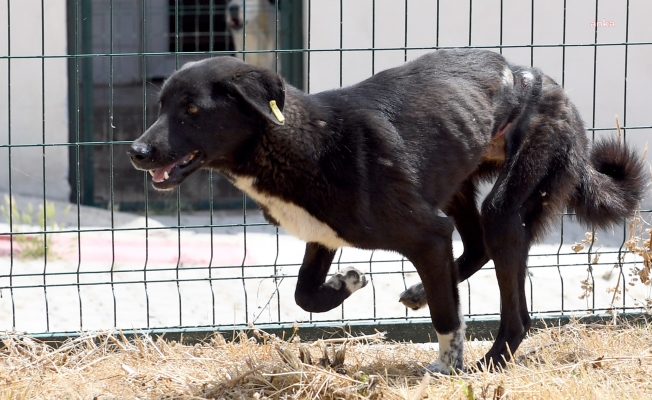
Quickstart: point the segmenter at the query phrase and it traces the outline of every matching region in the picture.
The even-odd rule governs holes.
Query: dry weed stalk
[[[614,286],[607,288],[607,293],[613,293],[610,305],[611,309],[606,313],[615,313],[615,302],[621,299],[623,278],[626,285],[632,287],[639,285],[645,286],[647,293],[643,299],[634,299],[634,305],[643,307],[648,313],[652,308],[652,275],[651,271],[652,265],[652,234],[651,223],[645,220],[639,211],[629,222],[628,237],[623,244],[624,251],[620,252],[617,263],[613,265],[613,270],[618,270],[617,281]],[[582,292],[578,299],[588,299],[593,293],[592,268],[589,264],[587,268],[587,278],[580,281]],[[585,232],[586,239],[576,243],[570,248],[577,253],[583,250],[587,246],[599,241],[593,232]],[[635,257],[626,279],[621,271],[628,255]],[[599,247],[590,262],[590,264],[597,264],[600,258]],[[629,292],[627,286],[624,291]]]
[[[642,264],[634,264],[628,273],[629,281],[626,283],[630,286],[643,285],[647,288],[647,295],[642,299],[635,299],[635,305],[641,305],[649,312],[652,305],[652,299],[650,293],[650,288],[652,285],[651,266],[652,268],[652,229],[650,229],[650,222],[646,221],[639,213],[630,220],[628,238],[624,245],[628,253],[630,253],[640,258]]]
[[[592,268],[590,264],[587,268],[587,278],[581,281],[580,281],[582,292],[582,294],[577,298],[582,299],[587,299],[587,303],[590,297],[593,293],[594,286],[592,276]],[[596,232],[585,232],[585,238],[580,243],[576,243],[570,248],[576,253],[582,251],[587,244],[591,250],[593,243],[599,241],[595,233]],[[593,259],[591,260],[591,264],[597,264],[601,255],[597,252],[601,249],[599,248],[595,252]]]

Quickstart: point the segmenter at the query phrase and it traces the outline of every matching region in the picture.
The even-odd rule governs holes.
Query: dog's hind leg
[[[559,102],[544,108],[550,115],[539,114],[532,118],[530,124],[524,128],[529,130],[518,147],[508,159],[493,188],[482,205],[482,218],[484,241],[488,256],[494,262],[501,298],[500,326],[494,344],[481,363],[487,366],[502,366],[516,350],[530,328],[531,322],[526,303],[525,284],[528,253],[532,242],[544,233],[545,228],[563,208],[578,181],[576,145],[574,141],[574,129],[567,124],[568,116],[563,114],[564,103]]]
[[[495,265],[495,270],[500,291],[501,309],[499,330],[493,346],[480,363],[489,368],[503,365],[510,359],[511,353],[515,352],[528,331],[531,323],[527,308],[525,293],[525,276],[527,268],[527,260],[531,237],[519,213],[509,211],[485,214],[485,240],[488,251]]]
[[[445,209],[445,213],[453,218],[457,229],[463,242],[464,248],[463,254],[454,261],[458,271],[459,282],[467,279],[484,266],[488,261],[483,240],[483,232],[480,220],[480,214],[476,204],[476,188],[473,179],[469,177],[461,186],[459,190]],[[416,310],[426,306],[427,302],[422,283],[418,283],[405,290],[400,296],[399,301],[409,308]]]
[[[493,346],[480,363],[481,366],[502,366],[517,349],[530,328],[531,322],[526,303],[525,284],[528,252],[533,241],[541,236],[559,212],[563,210],[580,179],[585,140],[582,121],[560,86],[546,76],[527,81],[532,89],[518,119],[513,122],[513,130],[505,133],[507,142],[505,162],[493,187],[482,206],[482,223],[485,248],[489,257],[494,262],[500,293],[501,305],[499,330]],[[539,74],[536,70],[529,72]]]
[[[481,216],[476,204],[476,187],[473,178],[468,178],[462,185],[459,190],[450,203],[445,209],[445,213],[454,219],[456,228],[462,240],[464,249],[462,255],[455,261],[458,271],[459,281],[461,282],[467,279],[474,274],[486,264],[489,259],[486,252],[483,240],[483,229],[481,223]]]
[[[325,247],[317,243],[307,243],[303,262],[300,268],[295,293],[295,301],[303,310],[311,312],[326,312],[338,306],[355,291],[365,286],[367,281],[363,273],[351,267],[346,268],[333,275],[330,279],[326,280],[327,275],[336,251]]]

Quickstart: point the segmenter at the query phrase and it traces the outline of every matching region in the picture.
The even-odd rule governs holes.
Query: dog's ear
[[[280,125],[284,125],[284,118],[282,112],[284,108],[285,96],[285,84],[281,76],[271,71],[261,68],[247,66],[247,68],[235,73],[231,82],[234,92],[244,101],[260,114],[271,122]]]

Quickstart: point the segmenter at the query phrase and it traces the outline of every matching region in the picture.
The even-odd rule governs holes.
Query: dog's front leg
[[[414,265],[423,283],[423,287],[429,307],[432,320],[439,342],[439,357],[435,362],[426,367],[429,372],[446,374],[463,369],[464,323],[463,316],[460,311],[457,283],[457,268],[453,260],[451,236],[453,229],[453,224],[447,218],[437,217],[433,223],[435,230],[426,226],[421,232],[415,232],[413,245],[409,252],[405,254]]]
[[[329,249],[317,243],[307,243],[303,262],[299,271],[297,284],[295,292],[295,301],[303,310],[311,312],[326,312],[338,306],[355,291],[367,285],[367,281],[363,273],[351,267],[346,268],[338,272],[326,281],[326,277],[336,252],[336,250]]]

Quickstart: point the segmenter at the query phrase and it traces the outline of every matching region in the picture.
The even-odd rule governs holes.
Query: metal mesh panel
[[[440,48],[477,47],[500,52],[516,63],[538,66],[564,86],[581,111],[592,136],[615,135],[617,113],[625,139],[638,148],[652,136],[652,118],[648,114],[652,49],[645,17],[652,9],[647,1],[549,1],[398,1],[254,0],[228,2],[215,0],[87,0],[50,2],[45,0],[4,0],[0,14],[0,26],[7,26],[0,40],[0,190],[0,329],[39,332],[58,332],[105,328],[237,327],[253,324],[333,323],[377,321],[401,323],[428,320],[428,311],[408,312],[397,302],[399,292],[419,280],[410,262],[393,253],[340,249],[332,269],[353,265],[369,273],[371,284],[333,311],[319,315],[302,312],[294,302],[293,291],[305,244],[266,223],[251,201],[215,173],[199,172],[171,194],[152,191],[148,175],[133,170],[124,151],[156,118],[156,96],[163,79],[186,62],[212,56],[233,55],[274,68],[292,83],[313,92],[352,84],[379,71]],[[635,241],[649,247],[650,198],[633,224],[628,221],[608,232],[597,232],[599,242],[586,241],[585,232],[568,214],[560,215],[560,225],[531,250],[528,281],[530,310],[534,316],[598,313],[609,310],[645,312],[649,289],[641,281],[642,258],[627,250]],[[469,317],[498,318],[500,304],[491,262],[460,287],[464,313]],[[230,18],[229,6],[242,7],[242,28]],[[456,255],[462,253],[459,238],[453,243]],[[585,239],[583,251],[572,248]]]

